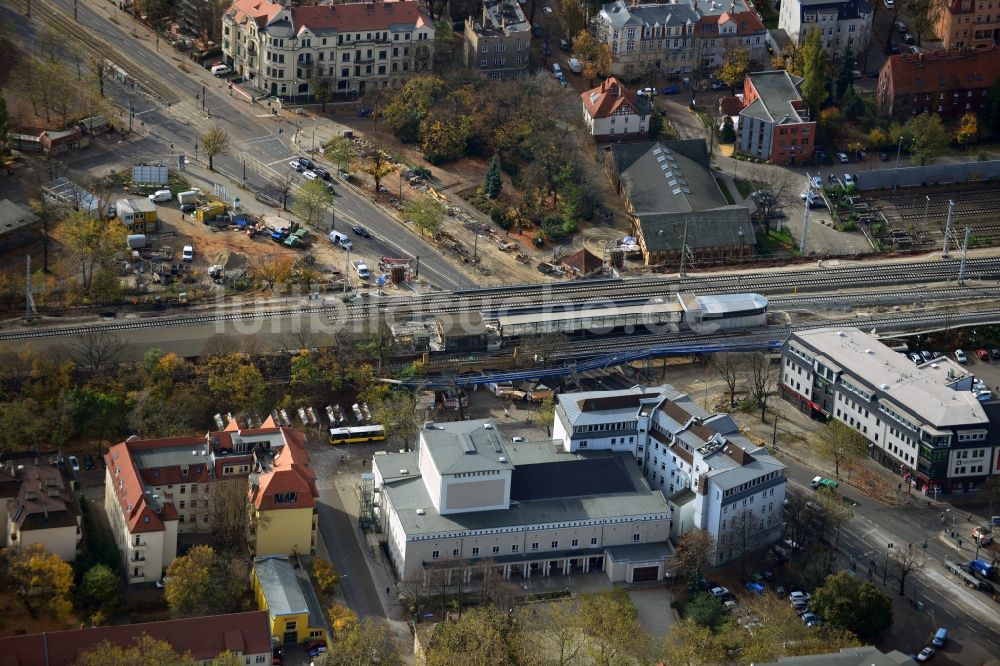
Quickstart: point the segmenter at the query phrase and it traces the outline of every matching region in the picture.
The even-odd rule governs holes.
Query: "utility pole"
[[[346,262],[345,267],[344,278],[343,293],[346,294],[350,278],[350,251],[349,248],[346,252]]]
[[[681,248],[681,259],[679,269],[679,277],[685,277],[685,273],[687,254],[687,247],[688,227],[689,221],[685,218]]]
[[[954,203],[951,199],[948,203],[948,211],[943,245],[942,258],[949,258],[949,248],[948,248],[952,227],[952,215]]]
[[[25,286],[26,296],[26,322],[32,322],[34,319],[37,312],[34,304],[32,295],[31,272],[31,256],[27,254],[26,275],[26,282]]]
[[[133,103],[133,99],[134,98],[130,97],[129,102],[129,132],[131,135],[133,128],[134,110]]]
[[[969,243],[971,232],[971,227],[966,227],[961,260],[959,269],[958,282],[959,286],[964,284],[964,277]]]
[[[927,222],[929,205],[930,201],[930,196],[926,194],[925,199],[925,207],[923,219],[924,227],[925,229]]]
[[[202,88],[201,100],[202,102],[202,110],[205,111],[206,86],[203,83]]]
[[[811,176],[807,173],[807,179],[806,198],[804,202],[804,206],[803,229],[799,249],[800,255],[804,255],[806,251],[806,247],[808,231],[810,202],[812,195],[812,185]]]
[[[479,238],[478,226],[475,232],[474,249],[474,253],[473,262],[477,262],[478,253],[477,255],[478,243],[478,236]]]

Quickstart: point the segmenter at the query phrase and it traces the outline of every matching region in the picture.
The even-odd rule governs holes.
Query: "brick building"
[[[987,100],[989,89],[1000,73],[1000,50],[992,46],[978,49],[952,49],[914,54],[904,54],[891,56],[881,70],[876,90],[877,100],[882,111],[895,119],[905,120],[920,113],[935,113],[944,119],[958,118],[967,113],[977,113]]]
[[[810,120],[808,106],[799,93],[800,77],[794,77],[784,70],[749,73],[744,82],[744,107],[740,113],[738,142],[740,151],[746,154],[765,159],[774,164],[805,163],[812,159],[816,138],[816,123]]]

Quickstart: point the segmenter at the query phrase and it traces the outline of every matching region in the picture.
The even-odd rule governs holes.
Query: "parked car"
[[[960,349],[954,351],[956,361],[962,364],[968,364],[968,359],[964,351]]]
[[[881,161],[885,162],[889,160],[889,156],[887,152],[883,151],[879,151],[879,157]]]
[[[305,170],[302,175],[305,179],[310,181],[319,178],[319,177],[314,171],[310,170]]]
[[[888,9],[893,9],[894,7],[894,0],[883,0],[883,2],[884,6]]]
[[[818,190],[822,188],[823,185],[822,178],[818,175],[811,177],[812,187]]]
[[[300,156],[296,158],[299,163],[306,169],[312,169],[315,165],[310,159]]]
[[[915,44],[915,40],[912,35],[907,32],[902,35],[902,39],[905,44],[911,45]]]
[[[366,106],[362,106],[357,112],[357,116],[360,118],[368,117],[372,114],[374,109],[371,107]]]
[[[926,662],[936,653],[933,647],[928,646],[923,649],[916,656],[916,661],[921,662]]]
[[[182,261],[189,262],[193,261],[193,245],[184,245],[182,251]]]
[[[910,353],[909,357],[915,364],[919,365],[924,362],[922,356],[917,353]]]
[[[793,602],[799,600],[808,602],[811,598],[811,594],[803,591],[796,590],[790,593],[789,600]]]
[[[355,225],[352,229],[353,233],[365,238],[371,238],[371,233],[364,227],[360,225]]]
[[[822,618],[814,613],[809,612],[801,616],[803,621],[807,626],[811,627],[820,626],[822,623]]]
[[[763,595],[765,590],[765,586],[760,583],[756,582],[749,582],[744,585],[745,589],[757,595]]]
[[[326,180],[330,180],[330,175],[328,171],[323,168],[318,166],[314,166],[312,170],[316,175],[322,179]]]
[[[717,586],[710,589],[709,592],[711,595],[717,598],[721,598],[726,596],[730,594],[730,591],[726,588],[721,586]]]
[[[918,54],[922,52],[922,50],[919,46],[912,45],[908,47],[908,49],[911,54]]]
[[[724,82],[717,80],[711,81],[711,90],[716,91],[723,90],[729,87]]]
[[[850,162],[849,158],[847,154],[842,152],[837,152],[836,155],[839,161],[845,164]]]
[[[570,48],[570,44],[568,40],[564,39],[560,39],[560,49],[564,51],[569,51]]]
[[[676,85],[671,85],[662,89],[662,94],[667,95],[672,95],[680,93],[680,87]]]
[[[845,187],[854,185],[854,179],[852,175],[846,172],[843,176],[843,180]]]
[[[91,454],[84,454],[83,465],[84,469],[88,471],[92,471],[96,469],[95,460]]]
[[[892,41],[889,46],[889,51],[891,55],[900,54],[901,52],[899,45]]]
[[[897,20],[894,24],[894,27],[900,35],[907,34],[908,30],[907,25],[902,21]]]
[[[297,159],[293,159],[287,164],[296,171],[300,172],[305,170],[307,168]]]
[[[879,78],[879,71],[877,70],[870,70],[868,74],[868,77],[873,80],[875,80]]]
[[[986,349],[980,348],[975,350],[975,354],[980,361],[989,361],[989,353]]]
[[[657,92],[656,88],[652,87],[647,87],[641,89],[637,91],[637,95],[646,96],[656,96]]]
[[[544,8],[544,12],[547,14],[553,14],[553,11],[551,7],[547,6],[545,7]]]
[[[69,455],[68,459],[71,469],[75,472],[80,472],[80,465],[78,460],[75,455]]]
[[[992,360],[1000,360],[1000,349],[996,348],[994,348],[990,350],[990,355]]]

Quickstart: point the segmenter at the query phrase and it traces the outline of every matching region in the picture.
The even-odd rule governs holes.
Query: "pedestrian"
[[[387,596],[390,592],[390,587],[387,587],[386,590],[386,591]]]

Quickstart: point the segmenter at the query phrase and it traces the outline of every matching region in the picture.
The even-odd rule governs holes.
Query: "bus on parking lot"
[[[367,426],[332,428],[330,430],[330,444],[361,443],[380,441],[385,440],[385,428],[381,425],[365,425]]]

